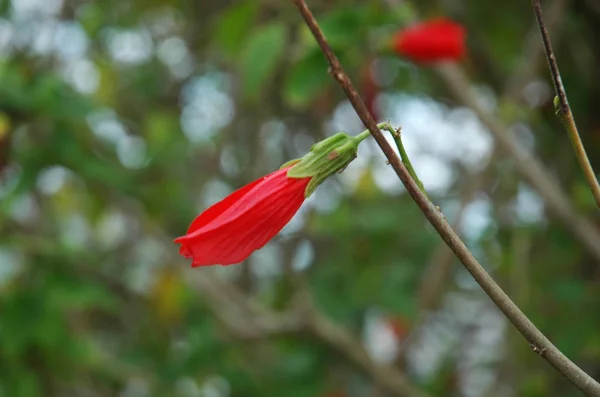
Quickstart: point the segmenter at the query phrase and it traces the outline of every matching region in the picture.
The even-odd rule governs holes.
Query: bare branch
[[[600,396],[600,385],[558,350],[535,326],[520,310],[508,296],[494,281],[468,249],[449,224],[442,213],[437,209],[433,205],[421,191],[393,149],[387,142],[344,71],[339,61],[331,49],[318,24],[304,0],[293,0],[322,50],[330,65],[330,72],[335,79],[340,84],[361,120],[370,131],[396,173],[403,183],[409,193],[442,238],[486,293],[496,305],[508,318],[530,344],[532,350],[538,354],[551,364],[573,384],[587,395],[592,396]]]

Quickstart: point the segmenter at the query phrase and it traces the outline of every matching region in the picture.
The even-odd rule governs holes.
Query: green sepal
[[[303,178],[312,177],[305,191],[305,197],[309,197],[322,182],[334,173],[343,171],[350,162],[356,158],[358,145],[367,135],[361,135],[354,137],[348,135],[344,133],[338,133],[312,146],[310,152],[300,159],[293,160],[285,164],[288,165],[295,161],[298,162],[290,168],[287,173],[288,178]]]
[[[300,159],[293,159],[283,164],[279,169],[287,168],[288,167],[302,160]]]

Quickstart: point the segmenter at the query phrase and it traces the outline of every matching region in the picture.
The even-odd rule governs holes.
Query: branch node
[[[530,343],[529,345],[533,352],[539,355],[539,356],[543,356],[544,354],[548,349],[547,347],[541,348],[536,344],[534,343]]]

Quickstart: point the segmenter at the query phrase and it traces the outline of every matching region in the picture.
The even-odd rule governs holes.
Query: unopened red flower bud
[[[181,244],[180,254],[193,260],[192,266],[204,266],[217,264],[228,265],[242,262],[253,252],[262,247],[278,233],[291,219],[305,200],[323,181],[334,173],[343,170],[356,156],[358,144],[368,136],[368,131],[353,138],[341,132],[314,145],[309,153],[303,157],[284,164],[280,169],[241,188],[206,210],[195,219],[184,236],[177,238],[175,242]]]
[[[450,20],[444,18],[440,18],[413,25],[396,33],[393,39],[393,45],[395,53],[409,59],[415,63],[426,64],[443,61],[456,61],[462,59],[466,52],[465,39],[465,28],[462,26]]]

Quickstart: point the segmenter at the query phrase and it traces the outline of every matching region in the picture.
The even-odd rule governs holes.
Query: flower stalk
[[[395,129],[388,123],[382,123],[377,125],[381,129],[390,132],[396,145],[400,155],[402,162],[405,166],[413,179],[423,194],[429,199],[430,199],[422,182],[419,178],[403,145],[401,137],[401,128]]]

